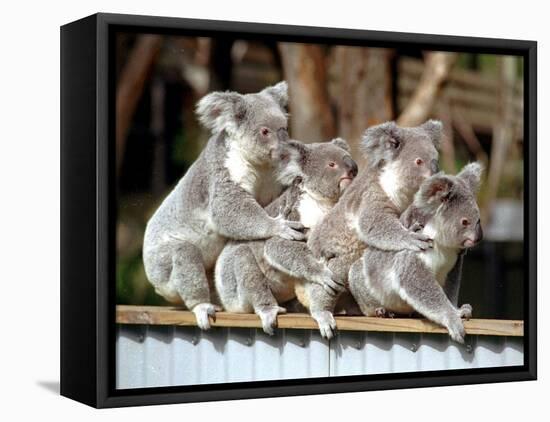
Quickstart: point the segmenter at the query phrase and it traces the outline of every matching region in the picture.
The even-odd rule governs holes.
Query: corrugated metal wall
[[[340,332],[330,343],[320,337],[318,331],[306,330],[279,330],[273,338],[257,329],[235,328],[215,328],[205,332],[195,327],[152,326],[138,325],[117,325],[117,388],[151,387],[299,378],[452,369],[523,365],[523,337],[467,336],[467,345],[461,346],[451,341],[447,335],[435,334]]]

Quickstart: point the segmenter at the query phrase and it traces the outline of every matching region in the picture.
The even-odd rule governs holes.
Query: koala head
[[[214,92],[203,97],[197,104],[196,111],[200,122],[214,134],[225,132],[244,157],[254,164],[263,164],[272,161],[278,157],[278,150],[280,143],[288,140],[286,107],[288,102],[288,85],[284,81],[256,93],[242,95],[235,92]]]
[[[442,133],[442,123],[434,120],[429,120],[420,126],[411,128],[400,127],[394,122],[387,122],[367,129],[362,140],[362,146],[367,159],[368,168],[380,171],[390,171],[397,188],[406,186],[415,192],[424,180],[438,171],[438,154],[437,150]]]
[[[299,153],[299,159],[297,163],[301,173],[302,185],[307,192],[314,197],[320,200],[334,202],[338,201],[344,189],[348,186],[358,173],[358,169],[357,165],[351,156],[349,146],[346,141],[340,138],[336,138],[329,142],[305,144],[293,141],[290,142],[291,147],[295,148]]]
[[[430,207],[437,206],[435,214],[428,224],[432,226],[434,233],[434,241],[446,247],[455,248],[471,248],[481,241],[483,234],[480,222],[480,214],[476,199],[476,195],[479,188],[482,171],[482,165],[478,163],[470,163],[464,167],[460,173],[455,176],[441,174],[437,174],[431,177],[424,182],[415,198],[415,204],[423,203]]]

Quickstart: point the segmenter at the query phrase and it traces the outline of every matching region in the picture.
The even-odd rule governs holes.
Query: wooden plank
[[[380,318],[356,316],[336,316],[337,328],[344,331],[412,332],[419,333],[447,333],[444,328],[424,319],[404,318]],[[123,324],[165,325],[196,326],[196,321],[193,313],[177,307],[117,305],[116,323]],[[476,335],[509,336],[523,336],[523,321],[514,320],[472,319],[465,322],[466,333]],[[212,326],[221,327],[261,328],[260,318],[253,314],[241,314],[222,312],[218,312]],[[304,329],[318,329],[317,323],[308,314],[287,314],[278,316],[278,328]]]

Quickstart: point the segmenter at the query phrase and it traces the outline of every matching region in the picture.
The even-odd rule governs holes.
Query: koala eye
[[[261,129],[261,133],[264,137],[265,136],[269,135],[270,131],[268,128],[264,127],[262,128]]]
[[[415,161],[416,165],[421,166],[424,162],[421,158],[417,158]]]
[[[334,162],[329,162],[328,165],[329,167],[334,168],[336,167],[336,163]]]
[[[470,223],[468,219],[464,218],[461,219],[461,224],[465,227],[467,227]]]

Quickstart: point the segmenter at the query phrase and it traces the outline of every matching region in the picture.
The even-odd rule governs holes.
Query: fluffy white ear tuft
[[[259,93],[270,95],[275,101],[276,101],[283,110],[287,108],[288,102],[288,85],[286,81],[282,81],[274,85],[266,88]]]
[[[443,125],[441,121],[437,120],[429,120],[419,126],[428,133],[435,147],[439,149],[442,135],[443,131]]]
[[[470,189],[473,193],[477,193],[479,189],[481,182],[481,178],[483,171],[483,165],[478,162],[474,162],[466,165],[457,176],[465,181],[468,185]]]
[[[244,118],[246,113],[246,106],[242,95],[235,92],[214,92],[205,96],[197,103],[196,110],[199,120],[205,127],[209,129],[215,134],[225,130],[232,133]]]
[[[351,150],[349,145],[345,139],[339,137],[329,141],[333,144],[341,148],[349,153],[351,153]]]

